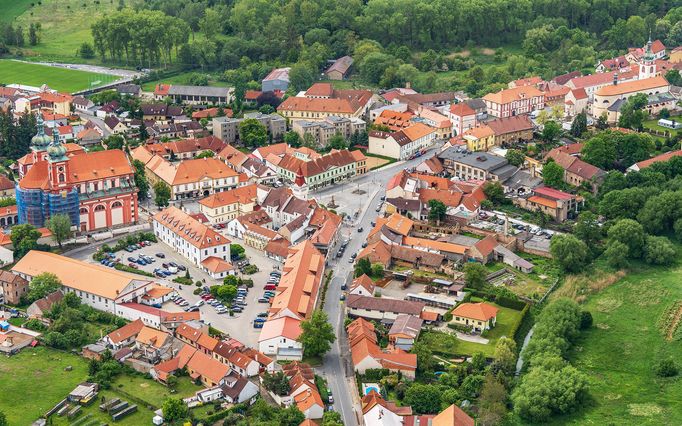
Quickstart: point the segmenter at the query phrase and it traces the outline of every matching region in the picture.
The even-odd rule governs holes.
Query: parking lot
[[[236,313],[231,317],[227,314],[219,314],[215,307],[205,304],[200,307],[202,320],[207,324],[223,332],[249,346],[257,347],[260,330],[253,328],[253,321],[259,313],[266,312],[270,304],[265,303],[259,303],[258,299],[262,297],[264,292],[263,288],[268,279],[270,272],[280,267],[278,263],[266,257],[263,253],[242,244],[245,250],[247,259],[260,269],[257,273],[250,275],[236,274],[241,277],[253,279],[254,285],[249,291],[245,299],[246,304],[242,313]],[[129,265],[128,257],[138,258],[140,253],[153,259],[153,263],[144,265],[134,264],[138,269],[152,273],[154,269],[161,268],[163,263],[173,262],[187,268],[193,281],[201,281],[203,286],[209,286],[222,284],[222,280],[215,280],[202,270],[174,251],[164,243],[153,243],[149,246],[132,252],[120,251],[116,253],[116,257],[121,259],[121,263]],[[199,295],[194,295],[195,286],[181,285],[172,281],[175,277],[185,277],[185,271],[178,271],[178,273],[165,278],[153,278],[161,284],[176,289],[181,297],[191,305],[201,300]],[[80,251],[74,258],[92,263],[98,263],[92,259],[93,251]],[[168,311],[178,311],[184,309],[173,302],[167,302],[161,308]],[[164,258],[155,257],[156,252],[163,254]],[[240,245],[239,239],[232,242]]]

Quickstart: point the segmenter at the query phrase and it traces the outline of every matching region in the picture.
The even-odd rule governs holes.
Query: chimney
[[[405,83],[405,87],[406,89],[410,89],[411,87],[411,81],[410,83],[409,81]]]
[[[616,71],[613,76],[613,85],[617,85],[618,83],[618,74]]]

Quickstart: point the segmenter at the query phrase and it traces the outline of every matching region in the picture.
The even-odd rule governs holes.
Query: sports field
[[[99,85],[116,80],[115,76],[94,73],[64,68],[20,62],[11,60],[0,60],[0,83],[5,84],[22,84],[34,86],[39,86],[46,84],[50,87],[56,90],[69,93],[85,89],[90,87],[92,83]]]

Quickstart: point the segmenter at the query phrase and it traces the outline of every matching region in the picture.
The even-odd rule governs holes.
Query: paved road
[[[362,245],[367,239],[367,235],[371,228],[371,222],[376,220],[377,214],[374,207],[380,203],[380,197],[385,196],[385,186],[389,179],[400,170],[414,167],[436,153],[433,148],[421,157],[404,162],[395,163],[382,169],[371,172],[343,184],[325,188],[312,194],[316,198],[326,198],[336,194],[335,200],[344,199],[338,194],[351,191],[358,185],[371,185],[372,190],[367,192],[360,209],[361,213],[354,227],[344,223],[339,240],[350,239],[344,256],[338,260],[334,255],[328,267],[335,272],[326,294],[325,310],[336,332],[337,338],[330,351],[326,354],[320,371],[326,379],[334,397],[334,409],[341,413],[345,426],[359,425],[360,410],[356,387],[354,385],[354,376],[348,343],[344,327],[345,309],[340,299],[342,292],[341,287],[343,283],[350,284],[354,267],[349,261],[351,255],[362,250]],[[359,227],[363,227],[363,233],[356,232]]]
[[[108,129],[104,122],[104,120],[98,117],[82,112],[75,113],[82,119],[87,121],[87,120],[91,121],[97,125],[103,132],[103,138],[106,138],[112,134]]]

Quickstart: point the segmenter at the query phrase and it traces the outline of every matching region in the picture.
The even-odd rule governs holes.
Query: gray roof
[[[487,171],[491,171],[501,167],[505,166],[509,163],[505,158],[485,152],[459,152],[459,148],[455,147],[451,147],[438,154],[438,158],[460,163]]]
[[[403,334],[410,336],[415,339],[417,338],[420,332],[423,322],[421,318],[411,315],[403,314],[399,314],[396,318],[389,331],[389,335],[398,333]]]
[[[168,91],[168,95],[178,95],[201,96],[220,96],[224,97],[228,96],[230,89],[225,87],[194,86],[175,85],[171,85]]]
[[[490,173],[496,175],[499,181],[505,181],[514,175],[518,169],[518,168],[510,164],[507,164],[501,167],[497,168],[493,170],[489,170]]]
[[[468,247],[473,246],[480,241],[480,239],[458,234],[453,234],[448,237],[447,241],[454,244],[462,245]]]
[[[474,99],[470,99],[465,101],[466,104],[470,107],[475,110],[481,109],[485,109],[486,107],[485,103],[482,99],[478,98]]]
[[[505,186],[514,191],[523,188],[528,188],[532,189],[542,184],[542,179],[538,177],[533,177],[531,174],[524,170],[519,169],[505,182]]]

